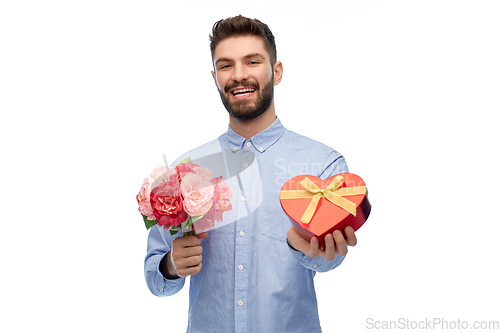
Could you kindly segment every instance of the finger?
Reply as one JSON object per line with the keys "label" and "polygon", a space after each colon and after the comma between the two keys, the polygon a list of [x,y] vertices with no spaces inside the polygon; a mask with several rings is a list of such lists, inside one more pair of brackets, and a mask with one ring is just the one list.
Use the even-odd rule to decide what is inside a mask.
{"label": "finger", "polygon": [[346,227],[344,231],[346,235],[346,237],[347,245],[351,246],[355,246],[357,243],[357,239],[353,228],[349,226],[347,227]]}
{"label": "finger", "polygon": [[295,228],[296,227],[291,227],[287,233],[288,241],[291,246],[295,249],[299,251],[304,253],[308,251],[310,247],[310,243],[300,236],[297,232]]}
{"label": "finger", "polygon": [[191,275],[193,274],[191,268],[195,268],[201,265],[202,260],[202,256],[195,256],[197,257],[184,258],[174,261],[174,264],[176,267],[178,275],[183,276]]}
{"label": "finger", "polygon": [[201,241],[197,237],[193,236],[189,236],[185,237],[179,237],[174,240],[172,244],[171,256],[174,260],[178,260],[184,258],[192,256],[200,255],[202,252]]}
{"label": "finger", "polygon": [[199,265],[188,267],[182,268],[177,270],[180,277],[188,277],[186,276],[198,274],[201,270],[202,266],[201,262]]}
{"label": "finger", "polygon": [[197,246],[193,247],[188,247],[176,249],[172,251],[172,255],[174,259],[189,258],[187,257],[197,256],[202,254],[203,248],[200,246]]}
{"label": "finger", "polygon": [[198,265],[202,262],[202,257],[203,256],[199,255],[198,256],[194,256],[182,258],[177,260],[174,260],[174,264],[175,264],[177,269],[179,270],[180,269],[197,266]]}
{"label": "finger", "polygon": [[172,243],[174,245],[171,247],[178,247],[180,248],[192,246],[197,246],[201,244],[201,242],[199,238],[195,236],[188,236],[184,237],[178,237],[174,239]]}
{"label": "finger", "polygon": [[335,230],[333,233],[333,238],[335,243],[336,249],[336,253],[342,256],[345,256],[347,253],[348,252],[347,248],[347,244],[342,234],[339,230]]}
{"label": "finger", "polygon": [[205,232],[198,234],[195,235],[195,236],[200,239],[203,239],[207,237],[209,235]]}
{"label": "finger", "polygon": [[304,254],[314,258],[318,256],[320,252],[319,247],[319,242],[317,238],[318,237],[312,237],[310,243],[310,247],[308,252]]}
{"label": "finger", "polygon": [[334,259],[336,255],[335,250],[335,243],[332,235],[331,234],[327,234],[325,237],[325,248],[326,246],[324,253],[321,255],[327,260],[332,260]]}

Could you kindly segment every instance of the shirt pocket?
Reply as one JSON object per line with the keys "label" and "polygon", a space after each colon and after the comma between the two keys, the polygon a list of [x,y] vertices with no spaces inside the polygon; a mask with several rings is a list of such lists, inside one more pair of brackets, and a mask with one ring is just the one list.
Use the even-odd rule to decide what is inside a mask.
{"label": "shirt pocket", "polygon": [[264,210],[264,224],[262,229],[262,233],[266,236],[279,241],[286,243],[287,237],[287,233],[292,225],[288,216],[283,210],[278,200],[268,200],[263,202]]}

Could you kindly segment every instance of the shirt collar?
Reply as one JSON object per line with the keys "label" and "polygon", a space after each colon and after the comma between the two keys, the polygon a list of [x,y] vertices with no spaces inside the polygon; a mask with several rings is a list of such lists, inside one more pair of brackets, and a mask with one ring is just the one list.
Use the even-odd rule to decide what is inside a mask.
{"label": "shirt collar", "polygon": [[255,146],[256,150],[262,153],[265,151],[279,139],[283,133],[284,133],[285,129],[280,120],[277,117],[273,124],[264,130],[255,135],[248,140],[244,137],[234,132],[228,124],[227,138],[228,144],[231,150],[235,151],[239,150],[244,147],[245,142],[250,142]]}

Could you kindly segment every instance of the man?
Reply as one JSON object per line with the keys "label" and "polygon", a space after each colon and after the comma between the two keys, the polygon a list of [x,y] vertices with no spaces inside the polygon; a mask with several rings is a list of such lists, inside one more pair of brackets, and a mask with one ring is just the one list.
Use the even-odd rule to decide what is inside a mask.
{"label": "man", "polygon": [[177,237],[156,226],[151,229],[148,241],[148,252],[145,262],[146,281],[152,293],[158,296],[168,296],[177,293],[184,285],[185,277],[190,276],[190,300],[187,332],[311,332],[321,332],[313,280],[316,272],[326,272],[338,266],[347,254],[347,246],[354,246],[357,240],[351,227],[345,229],[346,239],[339,230],[325,237],[325,249],[320,249],[316,238],[307,241],[298,234],[281,208],[279,201],[279,189],[288,179],[300,174],[311,174],[325,179],[333,175],[348,171],[344,158],[336,151],[320,143],[287,130],[275,115],[273,87],[282,80],[283,66],[277,59],[274,38],[268,26],[259,21],[238,16],[215,23],[210,37],[213,65],[212,75],[223,103],[230,116],[228,131],[215,140],[189,152],[184,156],[205,155],[211,150],[223,152],[224,161],[243,159],[251,153],[254,159],[252,166],[242,162],[244,172],[238,178],[239,189],[232,202],[240,205],[232,210],[239,212],[235,222],[196,236]]}

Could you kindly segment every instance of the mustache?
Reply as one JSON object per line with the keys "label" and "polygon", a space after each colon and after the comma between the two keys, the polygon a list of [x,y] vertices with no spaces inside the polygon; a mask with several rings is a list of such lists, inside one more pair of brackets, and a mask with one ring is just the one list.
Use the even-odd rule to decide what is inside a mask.
{"label": "mustache", "polygon": [[247,83],[243,84],[237,83],[229,85],[229,84],[225,86],[224,91],[225,93],[229,93],[230,90],[234,88],[241,87],[254,87],[258,90],[260,90],[260,85],[256,82],[254,83]]}

